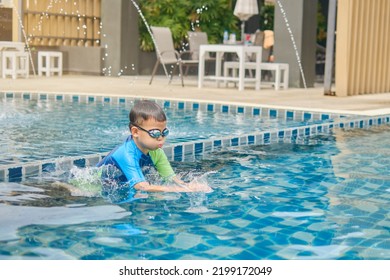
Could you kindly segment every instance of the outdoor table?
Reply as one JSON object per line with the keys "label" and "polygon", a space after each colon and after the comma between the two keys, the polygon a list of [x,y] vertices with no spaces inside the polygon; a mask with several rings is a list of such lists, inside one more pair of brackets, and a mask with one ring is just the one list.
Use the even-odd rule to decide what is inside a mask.
{"label": "outdoor table", "polygon": [[[262,57],[262,47],[258,46],[251,46],[240,44],[241,45],[235,44],[208,44],[206,45],[200,45],[199,54],[198,88],[202,88],[205,79],[210,80],[216,80],[218,88],[221,81],[231,81],[238,82],[238,88],[240,91],[244,90],[244,84],[246,81],[255,80],[255,89],[259,91],[261,82],[260,75],[260,65]],[[221,66],[222,64],[222,58],[224,53],[236,53],[238,57],[239,61],[239,77],[228,77],[222,76]],[[256,73],[254,79],[245,79],[245,63],[247,55],[253,54],[254,52],[256,55],[256,67],[255,71]],[[216,59],[215,76],[205,76],[205,57],[206,52],[216,52]]]}

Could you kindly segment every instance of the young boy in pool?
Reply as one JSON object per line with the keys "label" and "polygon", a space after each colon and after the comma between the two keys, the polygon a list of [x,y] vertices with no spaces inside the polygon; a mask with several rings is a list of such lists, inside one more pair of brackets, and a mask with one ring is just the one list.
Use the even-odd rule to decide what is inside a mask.
{"label": "young boy in pool", "polygon": [[[129,126],[131,135],[120,145],[114,149],[96,165],[103,168],[101,178],[103,186],[103,195],[111,193],[112,191],[121,193],[121,197],[126,197],[126,200],[131,200],[138,197],[137,191],[156,192],[207,192],[211,191],[209,186],[193,182],[187,184],[180,180],[175,174],[162,148],[169,131],[166,125],[167,121],[166,115],[160,106],[154,102],[147,100],[142,100],[135,103],[129,114],[130,121]],[[145,178],[144,172],[147,172],[148,168],[155,168],[164,181],[169,182],[170,185],[157,185],[149,183]]]}

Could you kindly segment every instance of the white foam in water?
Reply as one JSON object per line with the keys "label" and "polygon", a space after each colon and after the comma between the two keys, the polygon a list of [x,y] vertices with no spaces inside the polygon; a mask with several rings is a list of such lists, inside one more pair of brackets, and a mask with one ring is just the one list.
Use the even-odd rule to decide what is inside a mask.
{"label": "white foam in water", "polygon": [[77,196],[96,197],[100,196],[101,190],[101,183],[99,173],[99,168],[95,167],[88,167],[80,168],[75,166],[71,168],[70,173],[71,178],[69,181],[72,187],[68,188],[73,196]]}

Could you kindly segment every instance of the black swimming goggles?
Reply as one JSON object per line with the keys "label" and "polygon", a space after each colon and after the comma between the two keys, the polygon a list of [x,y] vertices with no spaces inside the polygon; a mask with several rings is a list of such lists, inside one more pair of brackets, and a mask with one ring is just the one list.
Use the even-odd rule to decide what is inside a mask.
{"label": "black swimming goggles", "polygon": [[158,130],[160,129],[155,129],[147,130],[133,123],[130,123],[131,126],[134,126],[143,131],[148,133],[150,137],[154,138],[156,139],[160,137],[164,137],[168,136],[169,132],[169,130],[170,129],[166,128],[162,131]]}

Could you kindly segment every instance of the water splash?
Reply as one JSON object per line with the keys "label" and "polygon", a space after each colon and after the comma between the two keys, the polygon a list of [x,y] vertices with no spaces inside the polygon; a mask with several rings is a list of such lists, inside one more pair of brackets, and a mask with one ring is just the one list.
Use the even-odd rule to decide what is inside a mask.
{"label": "water splash", "polygon": [[[216,212],[216,210],[212,210],[207,207],[208,205],[208,198],[207,193],[203,192],[189,192],[187,194],[189,198],[190,205],[186,211],[184,212],[193,213],[203,213]],[[207,176],[213,173],[216,173],[216,171],[210,171],[205,173],[201,173],[193,171],[190,171],[186,174],[181,174],[184,179],[185,176],[185,180],[188,180],[192,183],[190,184],[209,185],[207,178]]]}
{"label": "water splash", "polygon": [[[156,49],[156,52],[159,56],[162,62],[163,62],[163,58],[161,57],[159,49],[149,25],[141,10],[135,0],[130,0],[140,16],[144,23],[152,39],[154,45]],[[164,63],[161,63],[162,65],[166,76],[169,78],[169,75]]]}
{"label": "water splash", "polygon": [[277,0],[277,2],[284,20],[286,24],[287,29],[290,35],[290,36],[293,46],[296,56],[300,71],[302,77],[303,85],[304,83],[304,88],[307,89],[307,86],[305,78],[301,61],[297,46],[288,20],[287,15],[280,0]]}
{"label": "water splash", "polygon": [[16,13],[18,19],[19,25],[20,23],[21,28],[25,41],[26,47],[28,51],[31,65],[32,65],[33,72],[34,76],[36,76],[36,72],[34,64],[32,58],[31,50],[28,39],[23,23],[17,8],[16,9],[16,5],[14,3],[15,0],[12,3],[13,9]]}

